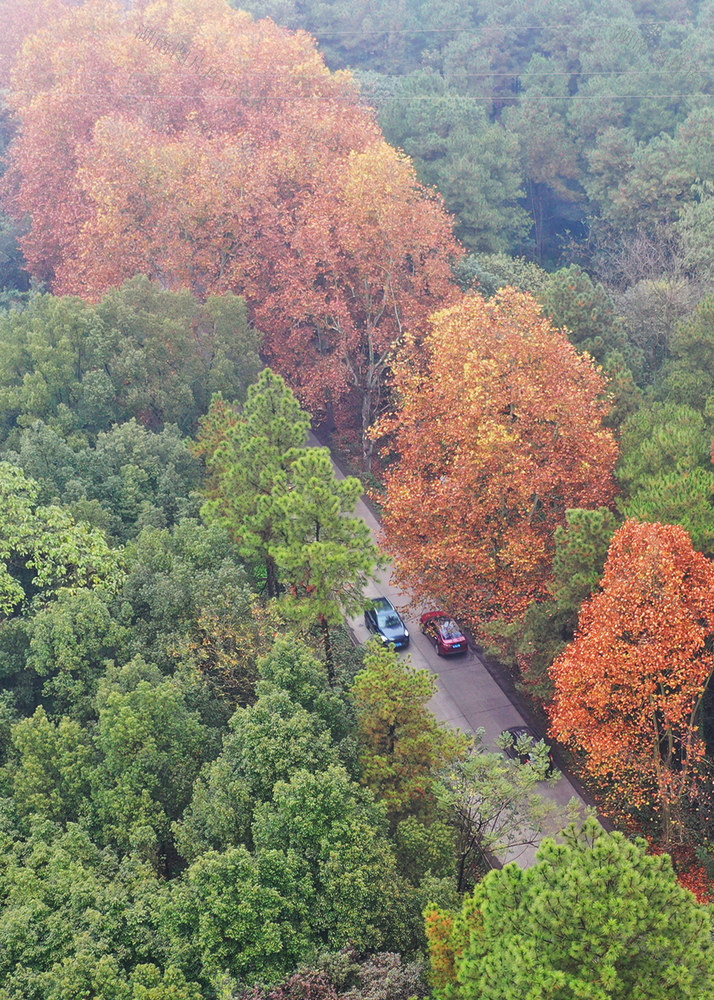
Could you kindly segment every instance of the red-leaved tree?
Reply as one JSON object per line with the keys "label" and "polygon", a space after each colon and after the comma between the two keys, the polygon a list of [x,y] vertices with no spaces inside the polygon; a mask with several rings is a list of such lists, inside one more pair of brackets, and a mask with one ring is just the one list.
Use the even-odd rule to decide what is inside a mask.
{"label": "red-leaved tree", "polygon": [[245,295],[265,336],[265,353],[315,412],[343,409],[354,400],[368,460],[372,449],[365,431],[379,410],[388,355],[405,327],[416,328],[454,293],[449,262],[460,252],[439,197],[419,185],[409,161],[385,144],[371,110],[365,107],[349,73],[329,73],[312,39],[232,9],[226,1],[144,3],[128,13],[101,1],[62,11],[29,39],[16,62],[9,102],[22,128],[10,149],[4,201],[13,215],[31,220],[22,246],[31,271],[57,291],[95,298],[139,271],[171,288],[187,287],[199,295],[229,291]]}
{"label": "red-leaved tree", "polygon": [[551,712],[551,731],[556,738],[585,752],[588,771],[607,788],[611,807],[622,813],[643,809],[659,817],[663,843],[682,839],[685,803],[703,793],[704,747],[699,735],[699,714],[702,696],[714,668],[714,564],[694,548],[686,530],[678,526],[627,521],[612,538],[600,590],[582,607],[576,638],[550,668],[555,684],[555,697]]}
{"label": "red-leaved tree", "polygon": [[612,471],[617,455],[616,442],[601,422],[608,411],[602,374],[573,348],[564,333],[553,328],[532,296],[507,288],[488,301],[475,294],[432,317],[430,331],[421,344],[411,340],[394,363],[394,388],[400,408],[377,427],[376,433],[388,436],[388,447],[397,459],[387,472],[383,522],[387,546],[395,558],[397,578],[419,599],[442,603],[476,627],[495,618],[517,619],[533,599],[545,597],[552,570],[555,529],[565,521],[565,509],[610,504],[615,493]]}

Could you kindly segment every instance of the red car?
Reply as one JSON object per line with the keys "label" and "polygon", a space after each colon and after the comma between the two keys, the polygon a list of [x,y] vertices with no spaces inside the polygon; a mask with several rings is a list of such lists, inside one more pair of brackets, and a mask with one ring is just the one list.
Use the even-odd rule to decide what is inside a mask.
{"label": "red car", "polygon": [[467,639],[453,619],[444,612],[436,611],[422,614],[420,618],[420,629],[434,644],[439,655],[448,655],[466,652],[468,645]]}

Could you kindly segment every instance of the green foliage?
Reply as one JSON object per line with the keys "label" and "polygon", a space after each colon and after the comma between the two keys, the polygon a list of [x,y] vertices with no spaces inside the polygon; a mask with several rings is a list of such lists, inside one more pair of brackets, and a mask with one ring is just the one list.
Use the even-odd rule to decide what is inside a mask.
{"label": "green foliage", "polygon": [[448,729],[437,721],[427,704],[436,692],[436,680],[425,670],[416,670],[397,655],[395,651],[375,644],[366,656],[364,669],[356,677],[352,690],[355,701],[361,744],[361,762],[364,781],[384,803],[390,816],[398,820],[412,814],[427,816],[434,810],[434,783],[437,772],[467,750],[468,738]]}
{"label": "green foliage", "polygon": [[664,387],[669,401],[692,407],[700,412],[706,412],[710,422],[714,412],[714,296],[710,296],[700,303],[689,320],[681,324],[671,340],[670,348],[671,360],[664,369]]}
{"label": "green foliage", "polygon": [[554,579],[550,587],[554,600],[530,603],[522,621],[511,623],[500,620],[490,624],[486,632],[492,649],[519,675],[522,687],[532,696],[546,703],[553,697],[553,683],[548,671],[555,659],[573,638],[581,606],[599,584],[611,539],[617,527],[617,518],[609,509],[602,507],[595,509],[571,509],[566,512],[566,525],[556,529],[555,538],[556,547],[553,564]]}
{"label": "green foliage", "polygon": [[714,189],[710,180],[694,185],[693,192],[697,199],[684,206],[675,227],[682,240],[685,261],[688,266],[695,268],[711,279],[714,275],[714,255],[712,251],[714,244]]}
{"label": "green foliage", "polygon": [[15,426],[27,426],[39,418],[60,433],[82,432],[90,436],[132,416],[155,431],[171,422],[187,433],[195,428],[199,415],[206,411],[212,392],[220,391],[240,400],[259,370],[259,339],[248,324],[244,301],[232,295],[211,298],[202,306],[187,292],[166,292],[139,275],[105,296],[95,307],[73,297],[34,296],[24,310],[0,314],[0,340],[4,343],[0,369],[0,435],[4,439]]}
{"label": "green foliage", "polygon": [[528,215],[518,202],[524,193],[517,163],[518,143],[515,137],[489,119],[481,105],[447,86],[441,76],[432,72],[420,71],[396,80],[392,96],[385,101],[380,116],[380,123],[389,142],[403,149],[413,160],[422,183],[435,186],[443,196],[448,210],[457,216],[457,235],[469,250],[482,252],[505,251],[521,243],[529,228]]}
{"label": "green foliage", "polygon": [[681,524],[688,530],[697,548],[707,554],[714,554],[714,475],[710,463],[711,432],[703,415],[689,405],[676,403],[677,393],[671,401],[651,403],[627,419],[622,430],[622,456],[617,475],[630,494],[619,503],[624,514],[644,521]]}
{"label": "green foliage", "polygon": [[339,756],[324,722],[292,699],[286,691],[269,687],[252,706],[237,711],[230,722],[230,732],[224,737],[222,753],[204,769],[185,817],[176,832],[179,849],[190,859],[212,847],[223,847],[249,842],[248,834],[254,810],[261,802],[271,800],[276,781],[289,780],[294,771],[303,770],[318,773],[339,762]]}
{"label": "green foliage", "polygon": [[107,596],[95,590],[84,589],[73,593],[61,593],[55,601],[39,609],[27,623],[29,646],[24,668],[43,678],[42,699],[53,714],[64,714],[83,722],[96,716],[95,700],[98,682],[103,675],[108,661],[118,658],[127,647],[129,636],[128,630],[117,621]]}
{"label": "green foliage", "polygon": [[490,254],[469,254],[459,260],[454,269],[456,279],[464,291],[474,289],[486,297],[491,297],[501,288],[508,286],[530,293],[539,298],[549,279],[548,273],[537,264],[522,257],[511,257],[504,253],[492,253]]}
{"label": "green foliage", "polygon": [[483,729],[476,733],[470,753],[459,758],[444,769],[440,778],[438,797],[456,832],[458,876],[458,890],[462,892],[472,885],[479,872],[490,866],[489,856],[517,860],[526,848],[538,843],[545,831],[564,826],[565,811],[558,808],[553,800],[545,797],[536,790],[540,781],[545,778],[548,766],[547,754],[542,743],[533,745],[529,762],[507,758],[503,753],[485,751],[483,744]]}
{"label": "green foliage", "polygon": [[615,350],[622,352],[627,346],[621,321],[617,318],[612,300],[600,283],[595,283],[585,271],[575,264],[554,272],[540,296],[545,313],[557,327],[566,327],[571,340],[579,351],[588,353],[600,364],[604,363],[608,355]]}
{"label": "green foliage", "polygon": [[500,619],[493,621],[484,629],[487,652],[498,657],[499,661],[511,669],[519,687],[531,697],[546,705],[553,696],[553,683],[548,672],[550,666],[572,639],[578,616],[570,609],[561,607],[557,601],[531,602],[521,621],[510,622]]}
{"label": "green foliage", "polygon": [[61,434],[39,420],[15,434],[16,450],[6,450],[1,457],[22,469],[40,485],[39,500],[44,503],[61,499],[81,519],[95,523],[122,543],[136,536],[144,526],[164,527],[173,525],[184,516],[197,513],[197,503],[190,495],[200,486],[200,463],[191,453],[188,442],[181,436],[176,426],[168,425],[158,433],[149,431],[132,419],[98,434],[94,446],[71,447]]}
{"label": "green foliage", "polygon": [[39,506],[37,502],[39,487],[20,470],[4,462],[0,466],[0,609],[5,617],[26,610],[30,603],[40,604],[61,590],[73,592],[80,588],[101,585],[109,588],[116,587],[121,577],[120,560],[117,554],[111,551],[102,533],[82,522],[75,522],[66,509],[58,505]]}
{"label": "green foliage", "polygon": [[203,509],[204,516],[211,522],[222,525],[235,541],[242,556],[253,563],[262,564],[265,570],[268,596],[276,596],[279,591],[277,571],[270,549],[276,538],[276,514],[272,500],[277,482],[284,476],[295,453],[305,445],[310,419],[282,378],[265,368],[256,383],[250,387],[244,407],[240,411],[219,398],[213,400],[208,414],[202,422],[199,437],[200,454],[204,455],[209,475],[208,499]]}
{"label": "green foliage", "polygon": [[663,403],[655,402],[642,408],[623,425],[621,440],[621,458],[617,472],[618,477],[632,496],[655,477],[672,472],[687,472],[709,462],[710,438],[702,414],[690,406],[673,400]]}
{"label": "green foliage", "polygon": [[356,720],[353,700],[343,692],[329,685],[322,665],[307,648],[288,639],[279,639],[268,654],[258,662],[259,679],[257,690],[259,695],[278,689],[287,693],[289,697],[308,712],[318,717],[329,730],[333,741],[337,745],[343,745],[349,761],[352,749],[348,742],[355,740]]}
{"label": "green foliage", "polygon": [[436,996],[497,1000],[526,995],[533,1000],[563,1000],[576,996],[588,1000],[629,1000],[636,997],[667,1000],[674,996],[702,1000],[714,990],[714,955],[711,912],[679,885],[668,856],[650,857],[645,840],[629,841],[620,833],[606,834],[595,820],[590,820],[579,834],[571,829],[562,845],[546,839],[540,848],[536,865],[524,871],[514,864],[490,873],[477,888],[454,925],[455,983]]}
{"label": "green foliage", "polygon": [[107,982],[114,983],[116,968],[131,968],[149,962],[162,952],[157,922],[163,906],[163,891],[150,867],[130,857],[120,863],[110,851],[97,849],[85,832],[71,824],[64,833],[38,818],[28,841],[5,833],[0,835],[0,935],[4,945],[0,953],[0,997],[12,999],[53,996],[63,999],[76,995],[58,991],[63,980],[91,967],[106,970]]}
{"label": "green foliage", "polygon": [[120,670],[112,667],[101,684],[98,695],[99,715],[96,739],[101,758],[92,776],[93,800],[101,827],[100,839],[125,852],[134,848],[157,865],[168,850],[170,822],[179,818],[191,798],[192,786],[208,748],[207,733],[196,712],[189,709],[183,692],[174,678],[162,676],[156,668],[135,660]]}
{"label": "green foliage", "polygon": [[279,782],[274,789],[272,799],[257,808],[253,830],[253,837],[259,858],[264,851],[275,848],[304,860],[313,885],[310,921],[313,931],[335,949],[352,942],[360,950],[409,944],[407,913],[407,885],[399,878],[393,850],[387,838],[383,814],[374,804],[371,794],[355,784],[342,766],[331,766],[318,773],[297,770],[288,782]]}
{"label": "green foliage", "polygon": [[172,887],[165,925],[173,950],[180,958],[180,964],[194,970],[188,974],[208,980],[216,990],[227,990],[238,982],[273,981],[293,970],[299,962],[310,956],[310,938],[308,928],[310,886],[302,866],[296,859],[277,850],[267,850],[254,857],[243,847],[233,847],[222,853],[209,851],[191,865],[183,879]]}
{"label": "green foliage", "polygon": [[[79,997],[100,997],[104,1000],[202,1000],[204,995],[199,985],[189,983],[178,968],[170,965],[164,973],[154,964],[139,964],[127,977],[122,971],[113,956],[104,955],[99,958],[91,953],[81,952],[76,956],[57,964],[48,972],[37,977],[37,983],[33,984],[44,1000],[74,1000]],[[9,999],[11,995],[0,992],[0,997]]]}
{"label": "green foliage", "polygon": [[329,628],[363,607],[365,586],[382,560],[364,521],[352,516],[363,489],[356,477],[337,480],[328,450],[305,447],[310,418],[282,379],[266,368],[250,391],[242,411],[227,405],[217,397],[201,426],[199,452],[204,455],[209,472],[208,500],[203,509],[205,518],[226,528],[249,563],[264,569],[267,594],[272,598],[289,588],[283,603],[289,615],[306,624],[319,624],[323,635],[326,665],[332,683],[335,679],[335,662]]}
{"label": "green foliage", "polygon": [[74,721],[64,717],[56,724],[49,720],[43,708],[39,707],[32,717],[18,721],[12,728],[10,735],[11,748],[7,771],[11,778],[13,795],[13,811],[18,819],[20,828],[26,836],[39,820],[48,820],[63,826],[86,816],[90,793],[90,780],[96,764],[96,754],[90,734]]}
{"label": "green foliage", "polygon": [[621,506],[626,517],[653,523],[680,524],[685,528],[691,537],[695,547],[709,557],[714,556],[714,472],[704,468],[696,468],[682,472],[670,472],[653,477],[628,500],[624,501]]}
{"label": "green foliage", "polygon": [[601,578],[611,539],[618,526],[617,518],[609,509],[601,507],[596,509],[575,509],[566,511],[566,525],[558,528],[555,534],[556,550],[553,563],[554,577],[552,592],[561,608],[577,613],[585,600],[595,591]]}
{"label": "green foliage", "polygon": [[[129,643],[133,654],[144,656],[164,669],[169,670],[192,641],[201,642],[204,637],[201,627],[202,619],[214,616],[228,627],[251,619],[253,601],[239,555],[225,530],[215,524],[207,526],[185,517],[174,529],[146,528],[126,549],[126,577],[121,594],[120,621],[131,630]],[[240,658],[247,674],[253,675],[255,652],[248,648]]]}
{"label": "green foliage", "polygon": [[386,562],[372,538],[367,524],[353,514],[364,489],[356,476],[337,480],[328,449],[309,448],[294,456],[287,473],[277,480],[272,500],[273,516],[277,537],[268,550],[289,592],[285,602],[288,612],[300,620],[320,625],[323,633],[326,664],[331,681],[335,680],[335,666],[329,627],[362,610],[365,603],[364,592],[377,567]]}
{"label": "green foliage", "polygon": [[409,816],[398,824],[395,833],[395,849],[400,871],[412,884],[418,885],[428,876],[441,879],[450,879],[455,885],[456,869],[456,850],[454,829],[449,824],[439,818],[428,825],[421,822],[414,816]]}

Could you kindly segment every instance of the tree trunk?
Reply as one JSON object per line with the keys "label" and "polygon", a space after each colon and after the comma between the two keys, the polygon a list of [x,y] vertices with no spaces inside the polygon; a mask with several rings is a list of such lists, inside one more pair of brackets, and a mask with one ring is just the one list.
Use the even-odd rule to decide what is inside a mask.
{"label": "tree trunk", "polygon": [[531,203],[531,210],[534,222],[535,248],[535,254],[536,262],[541,264],[543,256],[544,228],[544,195],[540,183],[529,180],[528,184]]}
{"label": "tree trunk", "polygon": [[270,599],[279,596],[280,588],[278,569],[274,559],[270,556],[266,556],[265,564],[266,566],[266,580],[267,594]]}
{"label": "tree trunk", "polygon": [[331,687],[334,687],[335,677],[335,670],[331,638],[328,621],[323,614],[320,618],[320,627],[322,631],[326,665],[328,674],[328,679]]}
{"label": "tree trunk", "polygon": [[370,386],[363,389],[362,400],[362,411],[361,415],[362,421],[362,440],[363,462],[365,472],[371,473],[374,444],[368,433],[372,422],[372,406],[373,388]]}

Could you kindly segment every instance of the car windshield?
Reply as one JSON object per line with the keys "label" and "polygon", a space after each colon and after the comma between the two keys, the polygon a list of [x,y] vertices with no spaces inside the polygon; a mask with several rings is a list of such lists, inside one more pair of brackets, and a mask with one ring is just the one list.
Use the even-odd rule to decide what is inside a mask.
{"label": "car windshield", "polygon": [[400,621],[397,615],[393,612],[383,612],[378,615],[378,622],[381,627],[388,627],[392,628],[400,626]]}
{"label": "car windshield", "polygon": [[462,634],[455,622],[451,620],[447,620],[440,623],[440,630],[443,637],[447,639],[460,638]]}

